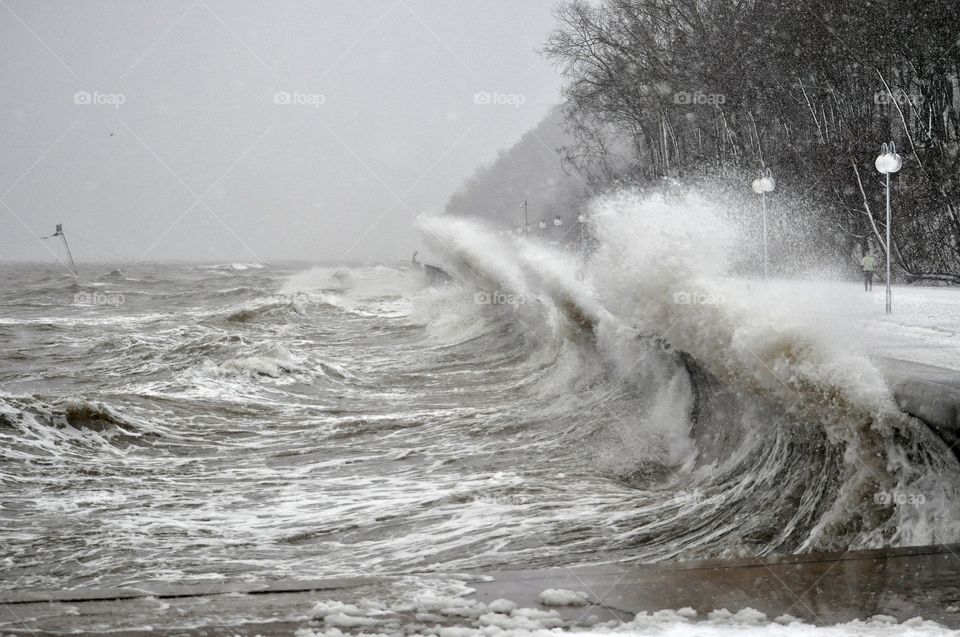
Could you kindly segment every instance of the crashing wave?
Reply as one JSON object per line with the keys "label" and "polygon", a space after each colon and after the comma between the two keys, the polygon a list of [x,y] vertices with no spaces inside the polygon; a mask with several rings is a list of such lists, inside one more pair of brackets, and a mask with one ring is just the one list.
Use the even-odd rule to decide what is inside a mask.
{"label": "crashing wave", "polygon": [[[587,429],[596,460],[618,480],[656,495],[651,510],[631,514],[637,526],[622,539],[658,557],[701,552],[720,555],[949,542],[960,539],[960,532],[950,521],[960,514],[960,470],[945,445],[921,424],[899,412],[880,372],[843,329],[804,323],[790,305],[770,306],[758,282],[748,286],[727,276],[729,259],[737,242],[723,211],[695,195],[680,201],[622,193],[595,201],[589,223],[597,248],[586,260],[519,237],[503,238],[471,219],[421,218],[420,226],[436,251],[446,250],[449,261],[476,299],[471,312],[495,321],[512,321],[522,326],[533,348],[554,353],[555,368],[541,382],[563,402],[574,404],[563,389],[585,381],[605,388],[596,401],[589,392],[575,407],[584,415],[602,414],[601,425]],[[629,396],[628,404],[606,405],[609,397]],[[886,493],[924,496],[883,501]]]}

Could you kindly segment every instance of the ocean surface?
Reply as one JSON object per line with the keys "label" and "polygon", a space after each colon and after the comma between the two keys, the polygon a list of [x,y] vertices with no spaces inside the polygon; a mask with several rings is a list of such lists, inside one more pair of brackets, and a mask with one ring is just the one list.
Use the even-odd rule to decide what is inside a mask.
{"label": "ocean surface", "polygon": [[243,263],[212,265],[83,265],[79,282],[58,265],[1,265],[0,275],[0,587],[16,590],[124,586],[150,581],[318,579],[326,576],[455,572],[640,560],[686,559],[956,541],[960,474],[953,454],[916,422],[899,414],[870,359],[832,326],[792,323],[790,307],[764,305],[760,294],[727,284],[717,273],[727,247],[707,212],[681,223],[668,205],[613,201],[591,218],[591,255],[505,236],[463,219],[423,221],[424,237],[454,281],[439,284],[410,262],[349,267]]}

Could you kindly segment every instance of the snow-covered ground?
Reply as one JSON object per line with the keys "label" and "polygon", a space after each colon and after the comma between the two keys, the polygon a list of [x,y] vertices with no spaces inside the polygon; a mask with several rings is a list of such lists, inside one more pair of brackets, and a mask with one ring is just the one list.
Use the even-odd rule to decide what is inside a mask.
{"label": "snow-covered ground", "polygon": [[812,329],[837,335],[845,339],[850,347],[872,354],[943,367],[960,371],[960,288],[908,286],[893,286],[893,314],[885,315],[885,290],[882,282],[876,282],[872,292],[865,292],[862,282],[841,282],[768,280],[731,281],[732,289],[765,300],[782,314],[792,315]]}

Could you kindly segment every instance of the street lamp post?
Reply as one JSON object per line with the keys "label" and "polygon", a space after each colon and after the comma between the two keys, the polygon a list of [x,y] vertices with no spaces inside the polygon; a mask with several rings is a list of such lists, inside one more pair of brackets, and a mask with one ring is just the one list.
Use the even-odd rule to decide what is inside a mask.
{"label": "street lamp post", "polygon": [[892,314],[891,266],[891,182],[890,175],[899,171],[903,163],[901,156],[896,151],[895,143],[891,142],[882,144],[881,153],[875,161],[875,168],[886,177],[886,314]]}
{"label": "street lamp post", "polygon": [[530,233],[529,232],[528,207],[528,203],[525,198],[522,205],[524,213],[524,221],[523,226],[525,235]]}
{"label": "street lamp post", "polygon": [[585,215],[579,213],[578,218],[578,222],[580,226],[580,249],[582,253],[584,249],[584,231],[586,219]]}
{"label": "street lamp post", "polygon": [[766,279],[768,275],[768,239],[767,222],[766,193],[774,190],[776,186],[776,181],[772,178],[770,168],[760,170],[758,178],[753,181],[752,186],[754,192],[761,195],[762,202],[763,226],[763,264],[764,278]]}

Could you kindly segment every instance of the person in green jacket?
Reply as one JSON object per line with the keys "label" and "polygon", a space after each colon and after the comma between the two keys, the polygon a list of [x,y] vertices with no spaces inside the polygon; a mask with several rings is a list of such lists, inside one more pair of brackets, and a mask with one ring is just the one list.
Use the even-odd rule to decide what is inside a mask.
{"label": "person in green jacket", "polygon": [[861,265],[864,276],[865,291],[872,291],[872,283],[876,265],[876,258],[871,250],[865,254],[861,260]]}

